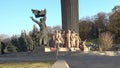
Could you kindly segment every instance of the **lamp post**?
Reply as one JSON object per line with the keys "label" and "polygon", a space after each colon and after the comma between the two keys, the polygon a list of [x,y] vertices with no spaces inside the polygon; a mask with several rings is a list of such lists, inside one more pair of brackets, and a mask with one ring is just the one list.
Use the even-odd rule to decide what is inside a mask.
{"label": "lamp post", "polygon": [[98,28],[98,33],[99,37],[98,35],[99,41],[99,51],[102,52],[102,49],[100,45],[100,36],[101,30],[102,29]]}
{"label": "lamp post", "polygon": [[58,59],[59,51],[59,44],[60,46],[59,42],[57,45],[56,54],[56,59]]}

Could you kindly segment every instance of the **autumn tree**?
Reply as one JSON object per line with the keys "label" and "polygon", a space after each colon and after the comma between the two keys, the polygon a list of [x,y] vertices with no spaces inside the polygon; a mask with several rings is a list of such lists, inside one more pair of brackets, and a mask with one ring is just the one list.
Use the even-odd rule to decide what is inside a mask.
{"label": "autumn tree", "polygon": [[95,17],[94,21],[95,25],[97,28],[99,32],[105,32],[106,30],[106,26],[108,21],[108,17],[106,13],[102,12],[98,13]]}
{"label": "autumn tree", "polygon": [[100,46],[103,52],[104,51],[109,50],[113,45],[113,38],[111,33],[109,32],[105,32],[101,33],[99,37],[100,45]]}
{"label": "autumn tree", "polygon": [[82,39],[88,39],[90,37],[90,33],[92,28],[91,29],[92,23],[90,20],[80,20],[79,27],[79,34]]}
{"label": "autumn tree", "polygon": [[110,23],[108,25],[108,30],[112,32],[115,36],[115,42],[118,43],[120,42],[119,39],[120,41],[120,10],[118,11],[119,10],[116,11],[117,8],[113,10],[113,14],[109,17],[109,21]]}
{"label": "autumn tree", "polygon": [[53,26],[52,30],[53,28],[53,32],[55,32],[55,30],[61,31],[62,29],[63,28],[59,25],[55,25],[57,26]]}

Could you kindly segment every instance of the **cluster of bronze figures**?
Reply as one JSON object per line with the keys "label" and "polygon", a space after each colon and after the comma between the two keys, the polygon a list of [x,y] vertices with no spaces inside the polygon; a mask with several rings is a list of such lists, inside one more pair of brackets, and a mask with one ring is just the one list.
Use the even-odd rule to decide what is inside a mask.
{"label": "cluster of bronze figures", "polygon": [[55,48],[58,47],[64,47],[69,49],[73,48],[75,48],[73,49],[78,48],[82,51],[84,50],[85,47],[86,49],[85,42],[86,41],[81,41],[81,37],[80,39],[79,34],[74,31],[69,30],[67,31],[59,31],[57,29],[53,35],[51,43],[52,42],[50,45],[50,46]]}
{"label": "cluster of bronze figures", "polygon": [[[40,32],[39,36],[40,34],[39,39],[40,37],[39,41],[40,45],[43,45],[47,44],[47,42],[49,42],[49,46],[54,48],[61,47],[68,48],[69,49],[73,48],[77,48],[81,50],[81,51],[86,50],[87,46],[86,48],[85,43],[87,41],[81,41],[80,36],[79,38],[79,34],[74,31],[70,30],[65,31],[61,31],[55,30],[55,32],[54,33],[51,41],[47,41],[48,37],[47,36],[46,30],[47,32],[46,26],[46,22],[45,24],[46,18],[46,9],[39,11],[41,10],[33,10],[32,8],[32,11],[36,18],[40,18],[40,21],[35,20],[32,16],[31,18],[32,20],[39,25],[40,29],[40,30],[39,34]],[[43,44],[42,43],[43,41]]]}

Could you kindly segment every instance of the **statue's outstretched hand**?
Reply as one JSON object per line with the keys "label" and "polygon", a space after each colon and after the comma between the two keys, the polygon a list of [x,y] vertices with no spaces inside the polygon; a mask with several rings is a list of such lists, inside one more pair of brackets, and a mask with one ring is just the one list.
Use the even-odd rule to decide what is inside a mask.
{"label": "statue's outstretched hand", "polygon": [[33,19],[33,17],[29,17],[32,19]]}

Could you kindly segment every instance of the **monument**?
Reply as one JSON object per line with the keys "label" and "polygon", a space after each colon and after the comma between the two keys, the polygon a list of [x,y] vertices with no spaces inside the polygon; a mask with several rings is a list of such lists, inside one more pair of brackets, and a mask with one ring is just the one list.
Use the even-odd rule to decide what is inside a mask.
{"label": "monument", "polygon": [[69,30],[74,31],[78,33],[79,33],[79,23],[78,25],[79,20],[78,7],[78,0],[61,0],[61,4],[62,18],[62,29],[66,31]]}
{"label": "monument", "polygon": [[[79,35],[79,21],[78,6],[78,0],[61,0],[61,5],[62,19],[62,30],[65,31],[65,35],[63,32],[63,35],[61,32],[60,34],[62,34],[62,41],[61,39],[61,35],[60,37],[59,34],[59,32],[55,32],[55,33],[54,37],[53,42],[51,45],[55,44],[54,47],[59,46],[60,47],[59,50],[62,48],[63,51],[63,48],[66,48],[66,51],[73,51],[71,50],[76,51],[82,51],[84,49],[83,46],[83,44],[81,44],[81,47],[80,49],[81,38],[80,40]],[[63,43],[61,43],[62,42],[63,40]],[[83,48],[82,50],[81,48]],[[60,39],[60,42],[59,41]],[[65,49],[64,50],[65,52]]]}
{"label": "monument", "polygon": [[[79,26],[78,22],[79,24],[78,9],[78,0],[61,0],[62,17],[62,27],[63,31],[55,31],[55,33],[54,33],[52,38],[50,42],[49,40],[49,46],[51,47],[46,48],[45,46],[45,51],[59,51],[57,50],[62,51],[82,51],[81,47],[80,49],[80,44],[83,49],[85,47],[83,47],[84,45],[79,43],[81,43],[81,40],[79,36]],[[36,18],[43,17],[39,19],[41,20],[39,21],[35,20],[32,16],[31,18],[32,20],[39,25],[40,28],[40,46],[42,42],[41,41],[45,41],[47,35],[46,30],[47,32],[46,27],[46,23],[45,25],[46,17],[46,10],[40,10],[42,11],[32,9],[32,11]]]}

